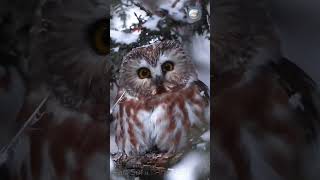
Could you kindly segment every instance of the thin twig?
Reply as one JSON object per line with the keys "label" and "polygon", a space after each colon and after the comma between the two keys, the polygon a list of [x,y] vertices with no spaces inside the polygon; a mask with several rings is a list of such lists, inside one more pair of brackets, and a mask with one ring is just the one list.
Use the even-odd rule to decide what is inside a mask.
{"label": "thin twig", "polygon": [[138,7],[142,10],[146,12],[147,16],[151,16],[150,17],[154,14],[152,12],[148,10],[139,3],[132,1],[133,4]]}
{"label": "thin twig", "polygon": [[110,110],[110,114],[112,114],[114,109],[119,102],[121,101],[123,96],[124,96],[126,92],[125,90],[116,102],[112,107]]}
{"label": "thin twig", "polygon": [[1,149],[0,154],[6,153],[15,143],[27,127],[32,123],[34,118],[39,112],[39,111],[41,108],[45,103],[48,99],[49,95],[47,95],[41,102],[32,114],[28,119],[23,125],[20,129],[12,139],[6,146]]}
{"label": "thin twig", "polygon": [[156,175],[163,175],[168,169],[172,164],[176,164],[179,160],[181,160],[183,153],[179,153],[174,155],[170,155],[163,153],[158,154],[156,153],[147,153],[147,154],[135,156],[125,156],[120,155],[118,158],[119,154],[112,155],[112,159],[117,167],[117,171],[119,174],[123,174],[134,177],[136,176],[149,175],[153,174]]}

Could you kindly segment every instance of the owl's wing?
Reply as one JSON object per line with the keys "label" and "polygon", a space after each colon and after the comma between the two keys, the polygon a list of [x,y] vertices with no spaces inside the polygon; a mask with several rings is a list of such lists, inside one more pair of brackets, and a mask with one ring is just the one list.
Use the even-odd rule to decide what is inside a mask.
{"label": "owl's wing", "polygon": [[[216,169],[228,169],[223,171],[215,171],[217,179],[251,179],[295,179],[299,173],[300,179],[306,179],[305,170],[318,165],[317,150],[319,146],[319,140],[317,136],[319,129],[319,89],[313,81],[299,68],[289,60],[283,58],[277,33],[266,9],[266,0],[214,0],[213,4],[213,53],[214,59],[213,63],[214,85],[214,100],[213,127],[214,147],[217,152],[213,154]],[[297,160],[301,161],[298,168],[290,164]],[[268,157],[277,157],[275,162]],[[319,177],[318,172],[314,171],[315,177]],[[280,167],[278,165],[283,163],[288,165]],[[295,136],[294,140],[282,135],[291,137]],[[281,148],[279,147],[277,142],[281,142]],[[307,163],[306,157],[310,158]]]}
{"label": "owl's wing", "polygon": [[203,92],[203,96],[202,96],[207,103],[209,103],[210,99],[210,94],[208,86],[203,82],[199,80],[195,81],[194,83],[198,88],[200,92]]}
{"label": "owl's wing", "polygon": [[[201,101],[195,104],[200,105],[201,109],[193,108],[192,108],[196,118],[189,119],[191,120],[191,124],[195,124],[195,125],[200,127],[204,125],[207,126],[210,122],[210,96],[209,89],[206,84],[199,80],[193,82],[194,87],[196,87],[196,91],[194,95],[194,97],[196,97],[200,95],[201,99]],[[193,106],[192,102],[190,105]]]}
{"label": "owl's wing", "polygon": [[315,138],[318,133],[317,127],[320,122],[320,93],[319,88],[315,81],[308,76],[303,70],[289,60],[285,58],[281,58],[281,59],[275,62],[271,62],[270,65],[273,69],[274,73],[278,75],[278,81],[286,91],[297,111],[303,114],[304,118],[301,122],[310,133],[311,137]]}
{"label": "owl's wing", "polygon": [[214,91],[219,94],[221,89],[230,88],[237,82],[241,81],[243,76],[249,75],[251,79],[258,75],[261,67],[270,69],[278,78],[280,84],[287,92],[289,96],[293,95],[297,93],[301,98],[303,104],[305,104],[308,113],[315,118],[319,120],[319,106],[317,100],[319,96],[319,89],[316,83],[302,70],[289,60],[283,57],[280,46],[280,42],[273,23],[269,15],[267,7],[268,7],[267,1],[261,0],[215,0],[213,3],[214,10],[213,21],[214,26],[213,31],[213,48],[212,50],[214,55],[213,70],[215,84]]}

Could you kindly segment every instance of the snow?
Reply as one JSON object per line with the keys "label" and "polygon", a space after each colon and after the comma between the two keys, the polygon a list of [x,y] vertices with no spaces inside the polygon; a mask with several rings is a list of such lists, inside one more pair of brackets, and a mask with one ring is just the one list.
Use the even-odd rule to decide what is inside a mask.
{"label": "snow", "polygon": [[206,7],[207,12],[210,16],[210,2],[209,2]]}
{"label": "snow", "polygon": [[[139,22],[135,14],[143,19],[147,16],[145,11],[142,10],[138,7],[134,5],[126,7],[127,6],[124,6],[118,7],[117,10],[119,9],[122,11],[115,11],[111,14],[113,15],[110,23],[111,25],[111,29],[115,29],[120,31],[123,30],[128,29],[134,24],[138,24]],[[125,12],[125,24],[123,20],[122,21],[123,16],[122,12]]]}
{"label": "snow", "polygon": [[206,170],[206,166],[208,169],[208,164],[205,163],[207,158],[206,156],[199,153],[193,152],[191,152],[183,158],[181,162],[176,165],[166,173],[165,178],[165,180],[195,180],[199,179],[199,177],[201,170]]}
{"label": "snow", "polygon": [[114,172],[113,171],[115,167],[114,163],[111,157],[110,158],[110,172]]}
{"label": "snow", "polygon": [[189,48],[191,53],[191,56],[194,61],[195,64],[198,71],[198,75],[199,79],[205,83],[208,87],[210,90],[210,41],[208,37],[210,33],[204,33],[203,35],[195,34],[191,39],[191,43]]}
{"label": "snow", "polygon": [[206,149],[206,145],[208,144],[204,143],[200,143],[196,145],[198,149],[203,150],[205,151]]}
{"label": "snow", "polygon": [[127,33],[120,31],[114,30],[110,30],[110,35],[111,39],[115,41],[117,43],[126,44],[130,44],[136,42],[138,40],[140,33],[140,32]]}
{"label": "snow", "polygon": [[144,27],[150,30],[154,31],[158,31],[160,30],[157,26],[159,22],[161,19],[162,18],[156,15],[154,15],[150,17],[143,25],[143,27]]}
{"label": "snow", "polygon": [[155,38],[153,39],[152,39],[148,42],[151,44],[155,43],[159,41],[159,38]]}
{"label": "snow", "polygon": [[210,140],[210,130],[206,131],[203,135],[202,133],[201,138],[205,141],[209,142]]}
{"label": "snow", "polygon": [[160,5],[160,9],[167,10],[170,17],[171,17],[175,20],[180,21],[185,21],[185,20],[186,14],[185,16],[184,6],[187,1],[188,0],[180,0],[173,8],[173,4],[177,1],[175,0],[168,0],[166,1]]}
{"label": "snow", "polygon": [[111,49],[115,52],[118,52],[120,48],[119,46]]}

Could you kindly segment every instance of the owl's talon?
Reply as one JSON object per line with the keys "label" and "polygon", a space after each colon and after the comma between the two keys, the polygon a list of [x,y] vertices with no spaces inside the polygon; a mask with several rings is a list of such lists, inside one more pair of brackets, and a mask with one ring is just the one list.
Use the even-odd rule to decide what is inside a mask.
{"label": "owl's talon", "polygon": [[122,160],[127,159],[128,156],[127,155],[125,152],[122,152],[115,154],[113,159],[115,162],[124,161]]}

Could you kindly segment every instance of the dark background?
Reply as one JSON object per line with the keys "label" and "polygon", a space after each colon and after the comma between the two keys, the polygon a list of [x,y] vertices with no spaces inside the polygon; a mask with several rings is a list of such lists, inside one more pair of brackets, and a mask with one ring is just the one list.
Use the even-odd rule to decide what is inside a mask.
{"label": "dark background", "polygon": [[320,23],[319,19],[320,15],[320,1],[310,0],[298,0],[294,1],[288,0],[270,0],[270,9],[271,15],[275,24],[280,35],[282,47],[283,52],[285,56],[295,63],[301,68],[315,81],[320,85],[320,71],[319,73],[320,65]]}

